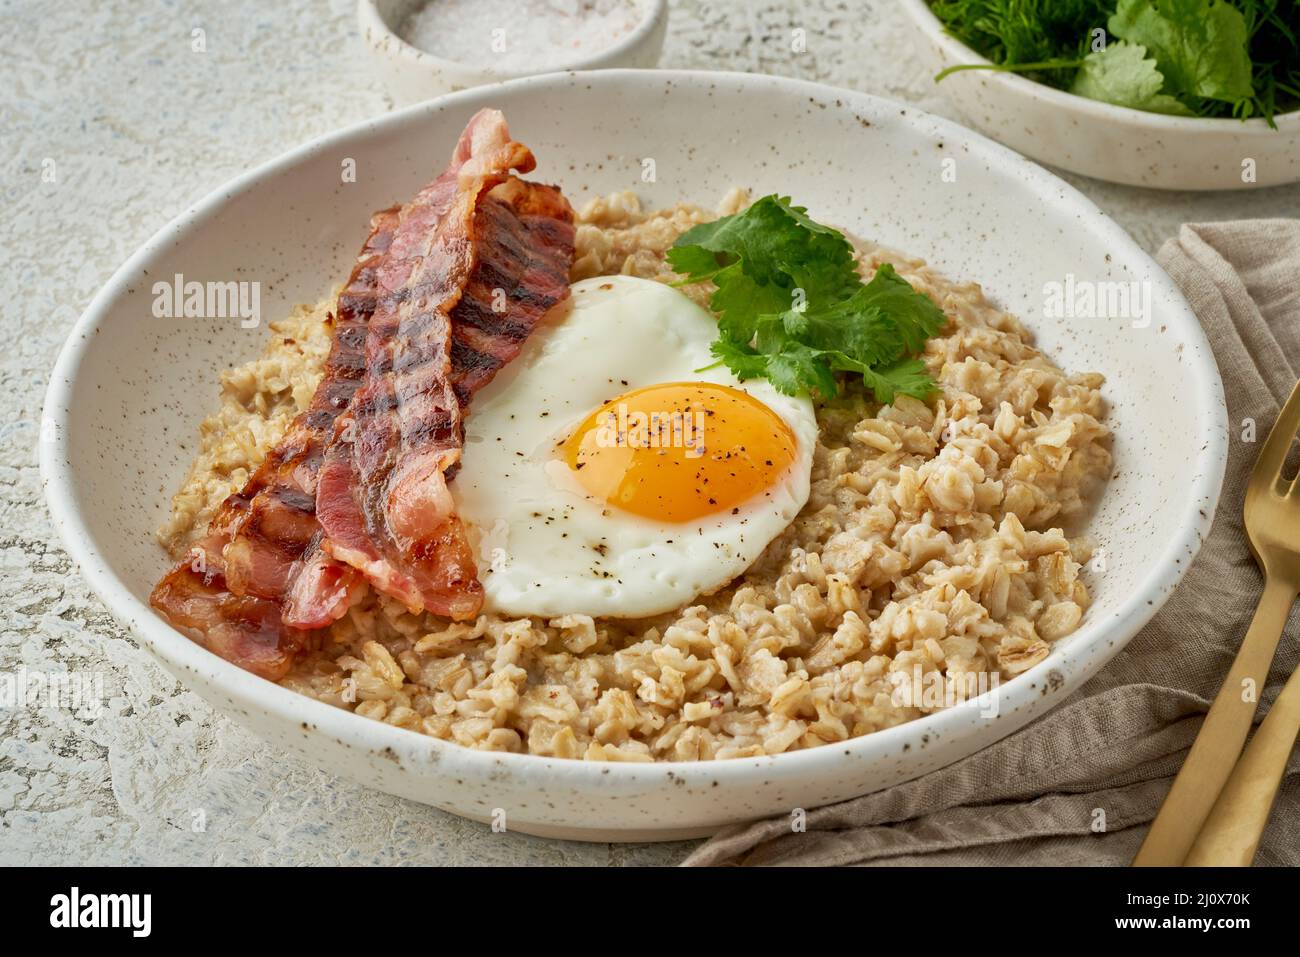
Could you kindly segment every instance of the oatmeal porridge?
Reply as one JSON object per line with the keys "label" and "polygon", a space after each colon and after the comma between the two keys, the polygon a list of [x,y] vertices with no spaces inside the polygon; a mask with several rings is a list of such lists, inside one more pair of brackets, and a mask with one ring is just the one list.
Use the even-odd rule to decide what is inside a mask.
{"label": "oatmeal porridge", "polygon": [[[944,705],[900,698],[898,675],[922,674],[960,698],[975,678],[1010,680],[1038,663],[1080,624],[1090,601],[1083,573],[1091,546],[1062,530],[1076,527],[1111,466],[1100,374],[1066,374],[1032,346],[1032,338],[1018,320],[990,303],[975,283],[952,283],[921,262],[854,240],[860,272],[867,277],[885,262],[944,311],[949,326],[926,344],[923,359],[940,392],[926,403],[903,395],[883,407],[857,382],[815,408],[818,428],[809,499],[795,520],[736,581],[673,612],[638,621],[569,614],[547,619],[484,614],[464,623],[411,612],[391,598],[369,589],[280,681],[287,688],[367,717],[472,748],[605,761],[701,760],[772,754],[837,742],[909,721]],[[202,424],[200,452],[159,536],[175,557],[182,558],[225,497],[239,490],[315,391],[330,344],[331,296],[272,325],[274,336],[261,358],[222,373],[220,409]],[[715,216],[692,204],[646,212],[631,192],[590,201],[578,218],[572,279],[621,274],[674,282],[665,254],[682,232]],[[745,208],[747,197],[733,190],[715,212],[721,217]],[[709,289],[697,284],[683,291],[705,306]]]}

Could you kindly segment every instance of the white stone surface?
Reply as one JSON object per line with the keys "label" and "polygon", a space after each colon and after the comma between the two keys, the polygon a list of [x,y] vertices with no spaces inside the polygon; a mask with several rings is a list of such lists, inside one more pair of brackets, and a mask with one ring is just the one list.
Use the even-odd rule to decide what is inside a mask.
{"label": "white stone surface", "polygon": [[[55,541],[42,501],[34,451],[48,371],[72,322],[112,271],[155,230],[190,203],[238,173],[312,137],[389,109],[354,30],[352,0],[300,2],[161,0],[0,0],[0,31],[6,55],[0,68],[1,237],[0,308],[4,346],[0,361],[0,676],[73,670],[102,680],[106,703],[100,714],[43,708],[0,709],[0,863],[189,863],[666,864],[683,858],[688,845],[583,845],[492,833],[486,827],[330,777],[268,748],[168,677],[104,611]],[[888,0],[674,3],[663,66],[762,71],[819,80],[913,102],[933,112],[951,113],[911,53],[906,24]],[[1200,194],[1148,192],[1068,177],[1152,251],[1184,221],[1300,214],[1300,185],[1250,193]],[[793,28],[807,30],[807,52],[790,53]],[[194,29],[205,31],[206,52],[192,50]]]}

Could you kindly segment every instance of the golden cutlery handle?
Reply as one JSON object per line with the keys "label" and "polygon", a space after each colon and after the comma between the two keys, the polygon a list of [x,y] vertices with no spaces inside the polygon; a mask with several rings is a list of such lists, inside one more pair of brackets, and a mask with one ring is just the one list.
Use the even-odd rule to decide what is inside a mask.
{"label": "golden cutlery handle", "polygon": [[1220,795],[1186,860],[1187,866],[1249,866],[1255,856],[1300,728],[1300,670],[1292,675],[1249,744]]}
{"label": "golden cutlery handle", "polygon": [[[1265,584],[1255,615],[1225,681],[1214,700],[1195,741],[1132,865],[1137,866],[1181,866],[1232,772],[1248,734],[1264,683],[1296,591],[1292,585],[1266,573]],[[1253,692],[1248,701],[1244,691],[1249,680]]]}

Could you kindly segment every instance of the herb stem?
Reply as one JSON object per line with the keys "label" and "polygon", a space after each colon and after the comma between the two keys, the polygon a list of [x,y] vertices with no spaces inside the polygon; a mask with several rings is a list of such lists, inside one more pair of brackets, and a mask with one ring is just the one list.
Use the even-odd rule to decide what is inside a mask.
{"label": "herb stem", "polygon": [[949,67],[937,74],[934,79],[936,83],[957,72],[973,70],[989,70],[997,72],[1010,72],[1019,73],[1061,69],[1078,68],[1084,61],[1077,59],[1056,59],[1032,63],[998,64],[993,63],[981,64],[962,64]]}

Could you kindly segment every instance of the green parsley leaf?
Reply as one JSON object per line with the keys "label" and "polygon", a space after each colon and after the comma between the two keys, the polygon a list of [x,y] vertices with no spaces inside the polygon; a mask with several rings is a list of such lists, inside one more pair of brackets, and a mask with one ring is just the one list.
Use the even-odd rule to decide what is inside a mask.
{"label": "green parsley leaf", "polygon": [[892,402],[897,394],[907,395],[923,401],[938,391],[938,387],[926,371],[924,363],[919,359],[907,359],[886,368],[873,371],[869,376],[864,373],[864,380],[877,396],[884,395],[888,397],[880,401]]}
{"label": "green parsley leaf", "polygon": [[865,288],[866,303],[880,309],[889,316],[902,340],[904,354],[920,353],[926,340],[934,336],[948,323],[942,311],[929,297],[918,292],[896,273],[893,266],[887,263],[881,265]]}
{"label": "green parsley leaf", "polygon": [[694,227],[681,236],[666,256],[670,265],[691,282],[713,280],[719,289],[711,304],[725,330],[740,342],[753,336],[752,318],[758,314],[778,312],[791,306],[795,289],[837,296],[858,281],[851,244],[837,231],[817,224],[806,215],[806,209],[792,206],[789,199],[771,195],[758,200],[741,213]]}
{"label": "green parsley leaf", "polygon": [[769,357],[759,352],[751,346],[739,344],[729,339],[721,338],[712,343],[710,349],[712,354],[726,365],[741,380],[766,377]]}
{"label": "green parsley leaf", "polygon": [[791,395],[803,392],[817,392],[826,396],[834,396],[839,389],[830,366],[825,362],[820,352],[796,341],[790,341],[780,350],[769,355],[765,375],[779,391]]}
{"label": "green parsley leaf", "polygon": [[1252,70],[1245,19],[1240,11],[1223,0],[1119,0],[1116,12],[1109,20],[1109,30],[1120,38],[1143,46],[1153,56],[1165,82],[1165,91],[1177,96],[1188,96],[1237,103],[1253,97]]}
{"label": "green parsley leaf", "polygon": [[1130,108],[1174,115],[1193,115],[1193,111],[1174,97],[1160,92],[1165,82],[1154,59],[1148,58],[1146,49],[1140,45],[1117,40],[1100,51],[1088,55],[1083,61],[1069,92],[1096,100]]}
{"label": "green parsley leaf", "polygon": [[720,338],[712,345],[712,354],[741,379],[765,377],[786,394],[807,392],[829,397],[838,393],[835,372],[858,373],[881,403],[891,402],[898,393],[924,399],[937,390],[917,355],[948,320],[929,297],[917,292],[887,264],[881,266],[868,284],[861,282],[851,244],[840,232],[810,219],[805,208],[793,206],[788,198],[771,195],[758,200],[742,212],[686,231],[667,254],[668,263],[689,283],[709,281],[716,285],[709,304],[718,317]]}

